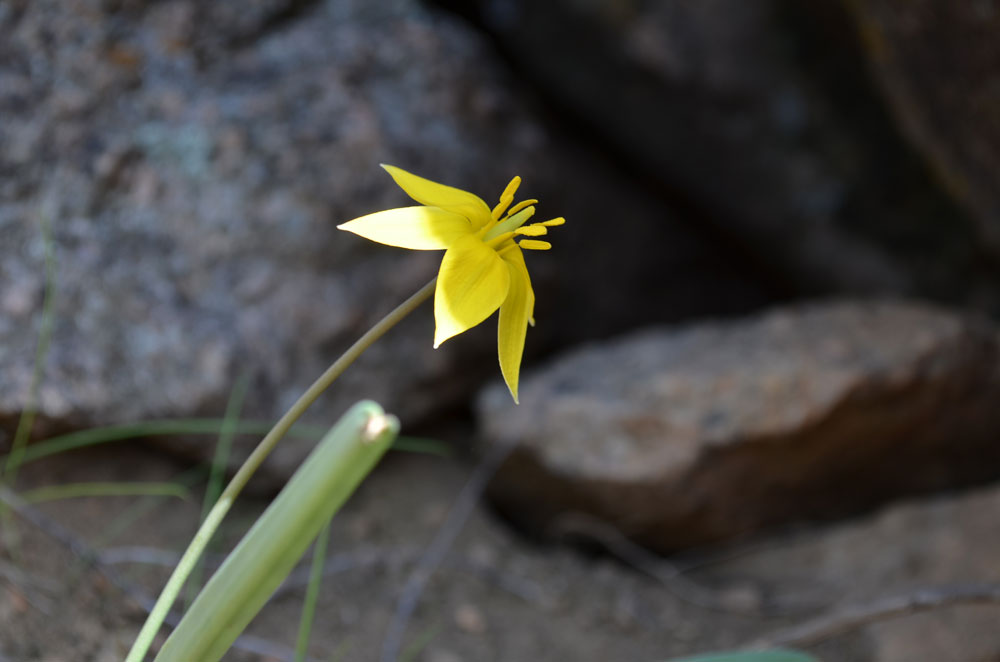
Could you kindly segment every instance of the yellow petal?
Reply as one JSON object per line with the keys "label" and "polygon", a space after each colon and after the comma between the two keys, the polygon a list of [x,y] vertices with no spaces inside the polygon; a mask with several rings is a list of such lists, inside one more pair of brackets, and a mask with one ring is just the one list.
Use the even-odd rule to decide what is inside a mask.
{"label": "yellow petal", "polygon": [[502,257],[510,273],[510,285],[506,299],[500,308],[498,331],[498,350],[501,372],[515,402],[518,403],[518,387],[520,367],[525,340],[527,326],[532,317],[534,305],[534,295],[522,253],[518,248],[505,252]]}
{"label": "yellow petal", "polygon": [[474,232],[471,223],[464,216],[435,207],[415,206],[387,210],[367,215],[338,226],[338,228],[386,245],[418,250],[434,250],[445,249],[462,236]]}
{"label": "yellow petal", "polygon": [[434,306],[436,323],[434,348],[449,338],[463,332],[485,320],[498,308],[507,296],[510,280],[509,269],[494,249],[490,248],[474,235],[465,235],[457,239],[447,250],[442,261],[436,286]]}
{"label": "yellow petal", "polygon": [[421,204],[441,208],[462,215],[471,221],[476,230],[491,220],[491,209],[480,197],[466,191],[434,182],[390,165],[382,164],[383,168],[389,173],[397,184],[413,199]]}

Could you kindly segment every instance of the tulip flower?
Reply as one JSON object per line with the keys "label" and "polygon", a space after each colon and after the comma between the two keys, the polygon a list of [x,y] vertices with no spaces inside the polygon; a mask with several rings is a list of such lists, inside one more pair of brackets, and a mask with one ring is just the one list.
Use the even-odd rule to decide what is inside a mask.
{"label": "tulip flower", "polygon": [[527,199],[511,207],[521,177],[514,177],[502,193],[498,204],[491,209],[482,199],[471,193],[422,178],[394,166],[382,165],[398,185],[419,205],[381,211],[352,220],[337,227],[379,243],[414,250],[445,250],[438,274],[434,297],[435,330],[434,347],[484,321],[499,309],[498,352],[501,372],[514,400],[518,402],[518,382],[527,326],[533,324],[535,298],[522,250],[549,250],[552,244],[538,238],[546,235],[549,227],[561,225],[566,221],[561,217],[538,223],[527,224],[534,214],[537,200]]}

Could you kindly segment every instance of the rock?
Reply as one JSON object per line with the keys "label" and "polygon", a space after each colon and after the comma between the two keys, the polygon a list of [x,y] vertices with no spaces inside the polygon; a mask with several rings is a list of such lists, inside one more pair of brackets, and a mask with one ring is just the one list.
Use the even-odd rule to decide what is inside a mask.
{"label": "rock", "polygon": [[[935,9],[949,4],[948,0],[792,3],[786,0],[733,0],[638,2],[614,0],[492,1],[463,2],[436,0],[470,16],[494,36],[519,73],[555,105],[575,117],[585,130],[695,221],[737,247],[799,293],[897,294],[926,297],[1000,312],[999,267],[980,258],[984,236],[976,221],[961,208],[938,170],[923,163],[870,80],[865,53],[846,5],[895,6],[900,14],[923,14],[931,26]],[[966,111],[953,117],[914,98],[914,115],[930,114],[942,138],[957,149],[986,151],[976,163],[977,187],[995,196],[995,96],[989,82],[995,74],[994,18],[971,27],[979,49],[969,58],[974,67],[959,74],[961,57],[938,62],[936,46],[924,39],[924,31],[912,31],[905,43],[913,54],[905,79],[963,105]],[[944,24],[949,58],[966,44],[961,19]],[[990,3],[965,0],[948,10],[954,17]]]}
{"label": "rock", "polygon": [[1000,46],[994,38],[1000,28],[1000,10],[993,3],[974,0],[865,0],[845,3],[854,13],[870,67],[883,95],[906,136],[919,149],[937,177],[977,220],[985,249],[994,256],[1000,255],[1000,131],[1000,96],[995,92],[1000,86]]}
{"label": "rock", "polygon": [[[993,553],[1000,540],[995,514],[1000,506],[1000,488],[995,484],[976,490],[895,504],[871,515],[834,526],[819,527],[768,540],[764,546],[731,555],[718,570],[716,577],[740,577],[769,588],[771,598],[779,602],[810,596],[813,608],[792,618],[794,624],[896,596],[912,595],[917,589],[983,585],[1000,582],[1000,571]],[[1000,657],[1000,632],[996,627],[995,604],[942,606],[923,613],[902,613],[866,627],[852,629],[812,649],[823,661],[911,662],[917,660],[947,660],[957,662],[975,662]],[[761,635],[765,638],[782,629],[771,626]]]}
{"label": "rock", "polygon": [[1000,342],[992,325],[919,304],[842,302],[785,309],[742,321],[646,331],[571,352],[522,380],[521,405],[515,410],[496,387],[483,392],[477,410],[481,436],[489,444],[516,442],[515,451],[490,486],[493,499],[507,515],[542,533],[563,513],[580,511],[611,522],[634,539],[662,551],[738,537],[759,529],[798,520],[842,516],[894,497],[980,481],[998,476],[1000,416],[995,405],[1000,394]]}
{"label": "rock", "polygon": [[[53,226],[56,255],[56,328],[45,377],[61,397],[40,402],[43,416],[76,423],[217,412],[238,374],[246,370],[255,379],[255,416],[278,414],[354,338],[434,274],[434,256],[382,250],[337,232],[334,225],[370,210],[400,205],[405,198],[377,166],[379,161],[404,162],[415,170],[472,187],[483,182],[464,176],[498,140],[529,152],[538,130],[530,117],[500,101],[483,105],[481,97],[503,97],[502,78],[469,31],[404,2],[368,22],[365,3],[257,3],[251,12],[238,3],[218,3],[203,13],[196,2],[172,1],[115,8],[93,1],[69,10],[61,3],[25,3],[0,24],[6,84],[1,86],[0,169],[8,173],[0,213],[4,278],[3,375],[0,386],[0,410],[14,414],[25,401],[37,334],[43,275],[38,220],[44,214]],[[426,313],[346,377],[340,395],[325,405],[337,412],[363,394],[390,403],[404,416],[417,417],[434,405],[428,398],[409,397],[407,410],[393,392],[448,373],[449,357],[422,350],[430,345]],[[395,381],[372,376],[386,362],[394,365]],[[479,64],[474,74],[452,59]],[[514,164],[496,159],[498,170],[512,171]]]}
{"label": "rock", "polygon": [[[69,6],[59,2],[6,3],[0,13],[0,308],[0,426],[11,428],[29,399],[44,283],[40,218],[49,219],[56,258],[55,327],[38,402],[40,431],[173,416],[219,415],[238,375],[248,374],[252,384],[245,417],[275,418],[363,331],[433,275],[440,255],[387,249],[339,232],[334,225],[367,212],[409,203],[376,164],[391,162],[493,199],[514,172],[525,176],[524,193],[544,199],[539,213],[568,216],[577,229],[547,267],[543,256],[532,264],[539,292],[539,331],[529,342],[529,352],[625,329],[650,310],[670,311],[667,316],[739,310],[772,298],[732,262],[586,150],[554,137],[539,121],[479,37],[451,17],[438,16],[407,0],[376,9],[362,0],[332,3],[283,1],[198,3],[184,0],[106,3],[95,0]],[[483,379],[499,379],[493,322],[432,352],[432,320],[427,308],[372,348],[316,408],[316,418],[328,422],[361,397],[375,398],[409,425],[464,405]],[[281,476],[291,472],[312,444],[283,443],[267,467]],[[661,287],[648,277],[653,268],[664,277],[703,284],[699,294]],[[617,215],[612,238],[584,231],[612,213]],[[563,265],[590,264],[577,281],[554,277]],[[645,308],[620,297],[593,296],[623,290],[654,304]],[[202,438],[188,447],[201,458],[212,454]],[[622,260],[639,246],[654,258]]]}

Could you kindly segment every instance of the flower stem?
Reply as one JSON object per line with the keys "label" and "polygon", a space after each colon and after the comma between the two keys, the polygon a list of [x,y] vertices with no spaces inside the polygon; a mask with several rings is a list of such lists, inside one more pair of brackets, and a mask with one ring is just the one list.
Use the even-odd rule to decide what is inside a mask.
{"label": "flower stem", "polygon": [[178,563],[149,614],[125,662],[142,662],[154,638],[181,589],[222,520],[249,479],[295,422],[316,399],[372,344],[433,294],[435,287],[435,277],[371,328],[346,351],[309,387],[278,421],[252,452],[230,481],[205,519]]}

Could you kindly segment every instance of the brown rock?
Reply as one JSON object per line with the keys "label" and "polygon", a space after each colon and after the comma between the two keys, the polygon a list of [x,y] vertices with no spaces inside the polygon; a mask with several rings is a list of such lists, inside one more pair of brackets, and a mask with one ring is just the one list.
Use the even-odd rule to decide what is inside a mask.
{"label": "brown rock", "polygon": [[608,520],[636,539],[661,551],[730,538],[765,527],[802,519],[841,516],[901,494],[931,490],[997,476],[999,417],[995,404],[1000,396],[1000,344],[994,329],[984,323],[921,305],[847,302],[787,309],[744,321],[652,330],[570,353],[523,381],[520,408],[508,404],[499,388],[486,391],[478,402],[482,436],[491,443],[515,441],[518,448],[492,484],[492,495],[505,512],[541,532],[561,513],[578,510]]}

